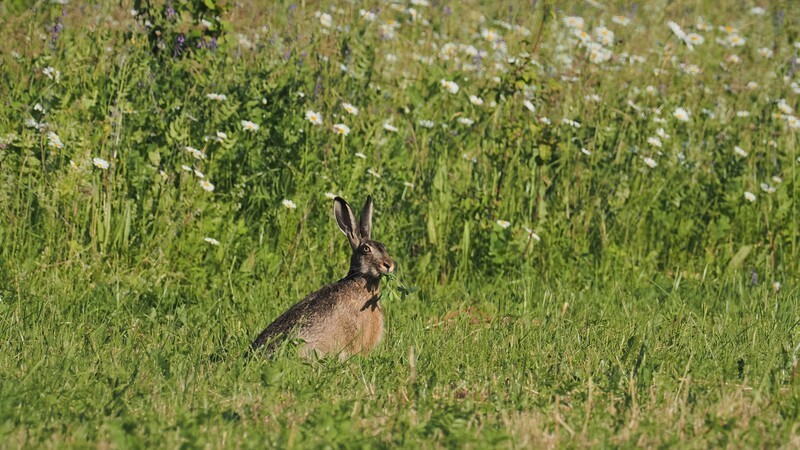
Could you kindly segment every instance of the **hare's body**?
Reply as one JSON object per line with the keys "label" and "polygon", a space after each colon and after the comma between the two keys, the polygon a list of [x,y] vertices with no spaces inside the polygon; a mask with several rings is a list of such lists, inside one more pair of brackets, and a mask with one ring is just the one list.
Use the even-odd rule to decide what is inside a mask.
{"label": "hare's body", "polygon": [[383,315],[378,304],[378,283],[363,277],[348,277],[314,292],[280,316],[260,334],[253,344],[254,348],[279,342],[281,337],[293,334],[304,341],[298,352],[303,356],[308,356],[315,352],[320,355],[333,354],[345,358],[352,355],[366,353],[373,349],[381,340],[383,332]]}
{"label": "hare's body", "polygon": [[353,252],[350,262],[350,270],[346,277],[311,294],[280,316],[263,331],[252,344],[253,349],[265,347],[270,350],[285,337],[296,337],[304,341],[299,351],[304,357],[314,353],[321,355],[337,355],[342,358],[371,351],[381,341],[384,325],[382,312],[378,304],[380,279],[381,275],[394,270],[394,263],[381,243],[370,240],[372,208],[371,197],[367,199],[358,224],[350,207],[344,200],[337,197],[334,202],[334,212],[340,228],[348,238]]}

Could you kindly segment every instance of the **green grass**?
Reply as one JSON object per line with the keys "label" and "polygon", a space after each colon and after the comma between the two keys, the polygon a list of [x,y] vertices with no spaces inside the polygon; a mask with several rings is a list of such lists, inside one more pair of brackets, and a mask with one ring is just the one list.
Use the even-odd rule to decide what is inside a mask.
{"label": "green grass", "polygon": [[[800,259],[800,157],[791,109],[799,108],[794,43],[800,39],[800,11],[790,2],[776,2],[760,16],[728,0],[717,2],[649,2],[636,10],[610,1],[601,9],[583,2],[536,5],[534,10],[509,3],[461,2],[414,7],[419,16],[381,2],[371,23],[350,3],[175,2],[176,19],[134,3],[92,5],[13,2],[0,4],[0,94],[0,447],[210,448],[319,447],[758,447],[799,447]],[[374,353],[349,359],[302,360],[287,346],[272,360],[247,356],[248,345],[266,325],[306,294],[346,274],[349,247],[334,222],[327,193],[340,194],[356,206],[370,193],[376,201],[374,233],[398,263],[398,280],[419,290],[404,298],[385,295],[386,335]],[[604,24],[616,34],[611,61],[593,63],[563,20],[570,14],[584,17],[588,33]],[[691,52],[665,25],[671,20],[706,39]],[[748,42],[742,47],[726,47],[720,25],[733,25]],[[173,51],[180,34],[194,47],[216,35],[218,48]],[[505,51],[480,36],[484,28],[502,35]],[[309,109],[322,114],[323,126],[312,125],[304,116]],[[719,20],[710,31],[696,25],[699,18]],[[325,28],[316,12],[330,12],[333,28]],[[459,83],[458,95],[445,91],[442,79]],[[330,129],[339,122],[352,129],[344,138]],[[690,111],[688,123],[673,117],[677,107]],[[611,20],[616,13],[631,17],[628,27]],[[343,101],[361,109],[357,117],[344,112]],[[259,124],[257,133],[243,130],[243,119]],[[648,143],[663,128],[660,148]],[[186,146],[201,150],[207,157],[195,159]],[[107,170],[93,165],[93,157],[109,162]],[[487,53],[476,60],[467,45]],[[215,188],[204,190],[198,172]],[[159,40],[144,20],[160,28]],[[629,64],[627,54],[646,58]]]}

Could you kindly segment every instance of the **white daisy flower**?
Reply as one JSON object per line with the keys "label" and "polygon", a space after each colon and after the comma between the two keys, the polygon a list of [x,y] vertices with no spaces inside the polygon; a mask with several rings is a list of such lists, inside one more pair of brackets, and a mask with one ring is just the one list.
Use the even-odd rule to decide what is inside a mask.
{"label": "white daisy flower", "polygon": [[738,146],[734,146],[734,153],[739,156],[742,157],[747,157],[749,153],[742,148]]}
{"label": "white daisy flower", "polygon": [[469,98],[470,102],[474,105],[478,106],[482,106],[484,104],[484,100],[481,98],[474,95],[471,95]]}
{"label": "white daisy flower", "polygon": [[688,122],[689,120],[689,114],[684,108],[680,107],[679,107],[673,112],[673,116],[680,121],[684,122]]}
{"label": "white daisy flower", "polygon": [[425,128],[432,129],[435,125],[436,124],[432,121],[422,119],[424,120],[419,120],[418,123],[421,126]]}
{"label": "white daisy flower", "polygon": [[744,194],[745,199],[749,201],[750,202],[754,202],[756,199],[756,195],[751,192],[747,191],[745,191]]}
{"label": "white daisy flower", "polygon": [[459,86],[455,82],[442,79],[440,82],[443,88],[452,94],[457,94],[459,91]]}
{"label": "white daisy flower", "polygon": [[92,161],[94,165],[98,168],[105,170],[107,170],[110,166],[109,162],[101,158],[97,157],[94,157]]}
{"label": "white daisy flower", "polygon": [[242,120],[241,123],[242,126],[244,131],[255,132],[259,130],[260,126],[257,124],[251,121],[246,120]]}
{"label": "white daisy flower", "polygon": [[60,71],[57,70],[52,67],[45,67],[47,68],[43,69],[42,73],[50,79],[55,81],[58,82],[60,81]]}
{"label": "white daisy flower", "polygon": [[334,133],[338,134],[339,135],[346,136],[350,133],[350,129],[347,125],[343,124],[336,124],[332,126]]}
{"label": "white daisy flower", "polygon": [[359,113],[359,109],[351,104],[345,102],[341,104],[344,110],[350,114],[353,115],[357,116]]}
{"label": "white daisy flower", "polygon": [[204,241],[210,244],[215,246],[219,246],[220,244],[221,243],[217,240],[213,238],[209,237],[204,237]]}
{"label": "white daisy flower", "polygon": [[205,96],[210,100],[217,101],[225,101],[228,97],[224,94],[210,93]]}
{"label": "white daisy flower", "polygon": [[319,17],[320,23],[323,27],[328,28],[332,27],[332,18],[331,14],[323,13],[319,15]]}
{"label": "white daisy flower", "polygon": [[564,24],[568,27],[575,29],[582,29],[585,24],[584,18],[577,16],[567,16],[563,18]]}
{"label": "white daisy flower", "polygon": [[626,26],[630,24],[631,20],[627,17],[619,15],[615,15],[617,16],[613,16],[611,20],[615,23],[624,26]]}
{"label": "white daisy flower", "polygon": [[295,203],[291,200],[287,199],[283,199],[281,203],[282,203],[282,205],[288,209],[296,209],[297,207]]}
{"label": "white daisy flower", "polygon": [[313,110],[308,110],[305,114],[305,118],[315,125],[321,125],[323,122],[322,115],[317,112],[311,111]]}
{"label": "white daisy flower", "polygon": [[355,155],[358,158],[362,159],[366,159],[366,155],[360,152],[356,152]]}
{"label": "white daisy flower", "polygon": [[190,146],[186,146],[185,149],[188,152],[195,158],[199,160],[206,159],[206,154],[201,151],[197,149]]}
{"label": "white daisy flower", "polygon": [[47,133],[48,145],[56,149],[63,149],[64,145],[60,138],[56,133],[51,131]]}
{"label": "white daisy flower", "polygon": [[511,223],[511,222],[504,220],[497,220],[496,222],[501,228],[506,229],[510,227]]}
{"label": "white daisy flower", "polygon": [[644,157],[643,160],[644,163],[651,168],[653,168],[657,167],[658,163],[653,159],[649,157]]}
{"label": "white daisy flower", "polygon": [[205,191],[210,192],[214,191],[215,187],[210,181],[204,179],[200,181],[201,188],[202,187]]}
{"label": "white daisy flower", "polygon": [[398,128],[391,124],[391,123],[387,121],[383,123],[383,129],[390,132],[397,132],[398,130]]}
{"label": "white daisy flower", "polygon": [[653,146],[657,148],[662,148],[662,141],[657,137],[649,137],[647,140],[648,143]]}
{"label": "white daisy flower", "polygon": [[335,193],[331,192],[327,192],[324,194],[327,199],[334,200],[337,196]]}

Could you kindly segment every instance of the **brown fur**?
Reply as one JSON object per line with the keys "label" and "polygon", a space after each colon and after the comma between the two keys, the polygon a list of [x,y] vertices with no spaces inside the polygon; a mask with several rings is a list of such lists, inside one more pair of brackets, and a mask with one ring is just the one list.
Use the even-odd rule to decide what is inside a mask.
{"label": "brown fur", "polygon": [[393,270],[394,264],[382,244],[369,239],[371,227],[371,198],[367,199],[359,226],[355,226],[354,216],[345,201],[337,198],[336,214],[339,225],[350,241],[353,252],[350,264],[350,271],[346,277],[311,294],[280,316],[261,333],[252,344],[253,349],[265,348],[270,351],[287,336],[300,337],[304,342],[299,350],[300,355],[309,356],[315,353],[320,356],[337,355],[342,359],[358,354],[366,354],[378,345],[382,337],[384,325],[383,316],[378,302],[379,296],[380,275]]}

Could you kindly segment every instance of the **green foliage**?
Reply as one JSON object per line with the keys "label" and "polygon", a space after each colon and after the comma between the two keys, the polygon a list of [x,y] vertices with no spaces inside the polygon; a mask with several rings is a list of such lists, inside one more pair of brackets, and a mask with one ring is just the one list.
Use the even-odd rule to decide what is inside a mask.
{"label": "green foliage", "polygon": [[[634,10],[616,1],[597,8],[587,1],[531,6],[472,2],[360,5],[311,2],[136,1],[131,5],[11,1],[0,4],[0,93],[0,339],[0,441],[11,447],[461,447],[796,446],[799,394],[797,381],[800,237],[797,80],[794,62],[800,10],[780,1],[759,16],[734,1],[649,3]],[[244,357],[249,340],[290,305],[346,272],[349,248],[331,217],[331,193],[360,204],[368,193],[375,199],[375,234],[398,263],[398,275],[382,281],[388,333],[376,353],[344,362],[297,360],[290,344],[269,361]],[[613,42],[598,47],[578,44],[582,36],[564,22],[570,13],[585,18],[584,30],[598,43],[601,24],[616,33]],[[670,20],[706,39],[691,50],[665,24]],[[735,47],[723,25],[734,26],[747,42]],[[335,123],[348,126],[348,135],[334,132]],[[700,18],[719,20],[708,29]]]}

